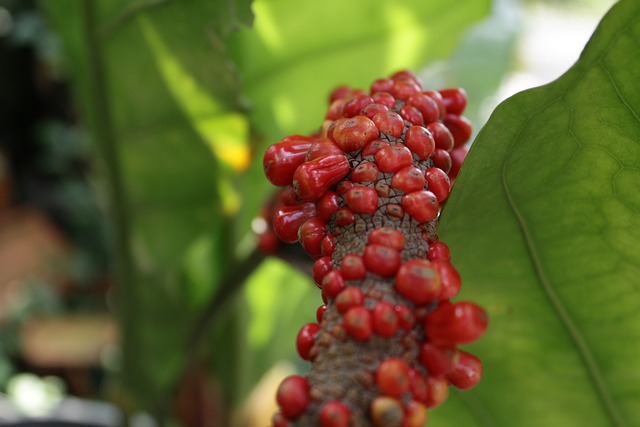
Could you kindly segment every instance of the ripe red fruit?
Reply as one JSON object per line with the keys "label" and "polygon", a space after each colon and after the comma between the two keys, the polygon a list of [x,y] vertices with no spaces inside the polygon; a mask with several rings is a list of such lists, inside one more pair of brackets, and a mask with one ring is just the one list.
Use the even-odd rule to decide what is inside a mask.
{"label": "ripe red fruit", "polygon": [[345,207],[346,208],[341,208],[336,211],[335,218],[336,223],[340,226],[345,226],[350,224],[354,222],[355,218],[354,213],[350,209]]}
{"label": "ripe red fruit", "polygon": [[331,103],[335,101],[336,100],[341,99],[347,97],[351,94],[353,93],[353,89],[346,85],[340,85],[333,89],[329,97],[329,103]]}
{"label": "ripe red fruit", "polygon": [[450,370],[453,365],[451,360],[453,355],[453,350],[449,348],[435,346],[433,343],[423,343],[420,348],[419,360],[427,370],[429,376],[438,376],[446,374]]}
{"label": "ripe red fruit", "polygon": [[353,152],[361,149],[371,141],[377,139],[380,133],[374,122],[366,116],[356,116],[351,118],[344,118],[336,120],[335,125],[328,135],[344,152]]}
{"label": "ripe red fruit", "polygon": [[293,179],[294,173],[297,167],[304,162],[307,153],[312,142],[305,140],[290,140],[284,141],[271,145],[266,151],[263,158],[263,163],[264,173],[271,183],[277,186],[285,186],[291,184]]}
{"label": "ripe red fruit", "polygon": [[372,214],[378,209],[378,194],[374,188],[362,186],[354,186],[345,194],[345,200],[352,212],[360,214]]}
{"label": "ripe red fruit", "polygon": [[279,238],[286,243],[292,243],[298,241],[298,230],[301,225],[309,219],[315,216],[316,212],[314,203],[305,202],[297,205],[287,206],[281,208],[275,211],[272,220],[273,229]]}
{"label": "ripe red fruit", "polygon": [[331,234],[327,235],[321,242],[321,251],[323,256],[331,256],[333,253],[335,249],[335,236]]}
{"label": "ripe red fruit", "polygon": [[407,104],[400,108],[399,114],[403,119],[408,121],[414,125],[420,125],[420,126],[424,124],[424,120],[421,112],[414,106]]}
{"label": "ripe red fruit", "polygon": [[303,202],[299,197],[295,191],[292,185],[286,185],[282,190],[280,194],[280,201],[286,206],[294,205]]}
{"label": "ripe red fruit", "polygon": [[354,254],[347,254],[342,260],[340,269],[343,277],[346,280],[360,280],[364,278],[366,274],[366,270],[363,259],[360,255]]}
{"label": "ripe red fruit", "polygon": [[425,177],[421,171],[421,170],[414,166],[407,166],[394,174],[391,183],[391,187],[397,189],[401,190],[407,193],[424,189],[425,181],[426,183]]}
{"label": "ripe red fruit", "polygon": [[439,275],[429,261],[421,259],[412,259],[405,262],[399,269],[395,281],[395,287],[399,293],[410,300],[417,305],[424,305],[437,299],[440,293],[440,279]]}
{"label": "ripe red fruit", "polygon": [[377,92],[372,95],[372,97],[376,103],[378,103],[386,106],[390,109],[394,109],[396,105],[396,101],[394,97],[387,91],[383,91],[385,92]]}
{"label": "ripe red fruit", "polygon": [[377,79],[371,84],[370,89],[370,93],[373,95],[379,92],[389,92],[393,86],[395,82],[391,79]]}
{"label": "ripe red fruit", "polygon": [[428,395],[428,390],[426,380],[418,371],[414,369],[409,369],[409,388],[413,398],[415,400],[422,403],[426,402]]}
{"label": "ripe red fruit", "polygon": [[433,161],[435,167],[442,169],[446,173],[448,173],[452,165],[452,161],[449,152],[443,149],[436,148],[433,153],[431,157]]}
{"label": "ripe red fruit", "polygon": [[297,336],[296,341],[296,347],[299,354],[303,360],[310,360],[309,353],[313,345],[315,340],[315,336],[320,329],[320,326],[316,323],[310,323],[303,326],[300,330]]}
{"label": "ripe red fruit", "polygon": [[402,403],[398,400],[394,398],[386,396],[378,396],[372,401],[370,408],[370,417],[376,427],[400,426],[404,416],[404,411],[402,407]]}
{"label": "ripe red fruit", "polygon": [[422,93],[433,99],[436,104],[438,107],[439,115],[439,119],[443,119],[447,112],[443,97],[442,96],[439,92],[435,91],[423,91]]}
{"label": "ripe red fruit", "polygon": [[316,258],[320,257],[322,253],[321,248],[321,243],[327,233],[326,228],[326,223],[316,216],[307,220],[299,227],[298,234],[298,240],[304,249],[312,258]]}
{"label": "ripe red fruit", "polygon": [[338,183],[336,187],[336,193],[340,196],[344,195],[344,194],[355,185],[349,180],[343,180]]}
{"label": "ripe red fruit", "polygon": [[475,304],[470,302],[460,302],[455,304],[449,303],[442,303],[432,312],[425,318],[425,332],[428,340],[434,344],[444,346],[454,346],[460,344],[466,344],[474,341],[480,337],[486,329],[488,321],[486,312],[482,308]]}
{"label": "ripe red fruit", "polygon": [[369,234],[367,240],[368,244],[377,244],[395,249],[395,250],[400,251],[404,248],[405,243],[405,239],[403,234],[399,231],[389,227],[382,227],[372,230]]}
{"label": "ripe red fruit", "polygon": [[345,283],[340,271],[341,270],[332,270],[325,275],[321,283],[322,287],[322,291],[323,295],[327,298],[335,298],[345,287]]}
{"label": "ripe red fruit", "polygon": [[454,180],[457,176],[469,150],[469,146],[464,145],[453,149],[450,154],[451,164],[448,174],[451,180]]}
{"label": "ripe red fruit", "polygon": [[316,318],[318,323],[321,323],[324,316],[328,309],[328,307],[324,304],[320,306],[319,306],[317,310],[316,311]]}
{"label": "ripe red fruit", "polygon": [[364,295],[361,289],[357,287],[347,287],[340,292],[336,297],[335,302],[338,312],[344,313],[353,307],[360,306],[364,303]]}
{"label": "ripe red fruit", "polygon": [[309,161],[330,155],[339,155],[345,153],[337,145],[330,140],[326,138],[320,138],[312,143],[308,151],[306,156],[305,161]]}
{"label": "ripe red fruit", "polygon": [[373,331],[372,326],[371,314],[364,306],[356,306],[349,309],[344,315],[343,322],[343,326],[349,336],[358,341],[367,341],[371,336]]}
{"label": "ripe red fruit", "polygon": [[300,198],[306,201],[313,201],[317,200],[333,185],[340,181],[350,171],[350,166],[346,156],[339,154],[334,155],[330,155],[305,162],[296,169],[293,180],[293,185]]}
{"label": "ripe red fruit", "polygon": [[435,143],[436,148],[439,148],[449,152],[453,149],[454,145],[454,141],[453,136],[447,127],[443,123],[439,122],[434,122],[427,125],[426,127],[433,136]]}
{"label": "ripe red fruit", "polygon": [[361,152],[361,156],[363,159],[368,156],[373,156],[379,149],[390,146],[389,145],[389,143],[385,141],[380,140],[376,140],[372,141],[364,147],[362,151]]}
{"label": "ripe red fruit", "polygon": [[337,401],[332,401],[325,404],[319,412],[319,422],[322,427],[349,427],[351,413],[348,407],[342,403]]}
{"label": "ripe red fruit", "polygon": [[405,408],[405,416],[403,420],[402,427],[423,427],[427,420],[427,408],[422,404],[416,401],[410,401]]}
{"label": "ripe red fruit", "polygon": [[346,101],[343,97],[332,101],[329,107],[325,116],[325,119],[330,120],[335,120],[343,117],[343,108]]}
{"label": "ripe red fruit", "polygon": [[395,81],[410,81],[418,86],[422,87],[422,81],[412,71],[407,69],[403,69],[396,72],[391,75],[390,78]]}
{"label": "ripe red fruit", "polygon": [[416,321],[416,317],[414,313],[407,305],[400,304],[393,307],[398,317],[399,326],[406,330],[411,330],[414,326]]}
{"label": "ripe red fruit", "polygon": [[466,117],[457,115],[447,114],[443,120],[443,124],[448,128],[453,138],[454,144],[454,148],[460,147],[469,140],[472,134],[473,129],[471,123]]}
{"label": "ripe red fruit", "polygon": [[385,105],[377,103],[371,103],[363,108],[361,112],[363,114],[369,118],[371,119],[378,113],[385,112],[389,111],[389,108]]}
{"label": "ripe red fruit", "polygon": [[377,166],[374,162],[366,162],[366,161],[359,164],[352,172],[350,178],[354,182],[361,183],[372,182],[378,180],[379,170]]}
{"label": "ripe red fruit", "polygon": [[449,385],[448,381],[445,376],[426,376],[428,395],[426,402],[424,402],[427,408],[433,408],[439,406],[447,400],[449,393]]}
{"label": "ripe red fruit", "polygon": [[390,89],[390,93],[397,99],[402,100],[406,100],[413,95],[421,91],[421,86],[413,81],[409,80],[401,80],[395,82],[394,86]]}
{"label": "ripe red fruit", "polygon": [[307,381],[303,376],[297,375],[293,375],[284,379],[279,386],[276,395],[276,400],[284,416],[290,419],[294,419],[300,416],[307,408],[309,401],[309,385]]}
{"label": "ripe red fruit", "polygon": [[403,210],[410,215],[417,221],[421,223],[427,222],[437,218],[439,210],[439,206],[436,195],[431,192],[432,191],[422,190],[409,193],[402,196],[401,203]]}
{"label": "ripe red fruit", "polygon": [[441,259],[437,259],[432,262],[441,277],[441,286],[439,300],[447,300],[456,296],[461,288],[461,278],[458,272],[452,264],[447,260]]}
{"label": "ripe red fruit", "polygon": [[395,275],[401,263],[401,258],[399,253],[397,250],[378,244],[370,244],[365,247],[363,257],[364,262],[367,270],[382,277],[391,277]]}
{"label": "ripe red fruit", "polygon": [[432,261],[437,260],[450,261],[451,259],[450,252],[448,247],[445,243],[438,241],[429,244],[427,258]]}
{"label": "ripe red fruit", "polygon": [[405,145],[409,150],[417,155],[422,160],[426,159],[434,153],[435,147],[435,142],[432,135],[425,127],[419,126],[410,126],[406,132],[404,141]]}
{"label": "ripe red fruit", "polygon": [[352,97],[348,99],[344,105],[343,109],[343,113],[344,117],[349,118],[360,114],[362,109],[368,105],[373,103],[375,101],[369,96],[364,94],[360,94]]}
{"label": "ripe red fruit", "polygon": [[374,307],[372,314],[372,319],[373,329],[376,334],[385,337],[389,337],[395,335],[398,329],[398,318],[393,305],[385,301],[379,301]]}
{"label": "ripe red fruit", "polygon": [[462,114],[466,107],[467,103],[467,95],[464,89],[460,88],[449,88],[438,91],[442,97],[447,113],[458,115]]}
{"label": "ripe red fruit", "polygon": [[339,207],[339,197],[334,191],[328,190],[317,200],[316,205],[317,216],[324,221],[328,221]]}
{"label": "ripe red fruit", "polygon": [[378,166],[379,170],[385,173],[394,173],[403,168],[412,165],[413,159],[411,152],[408,148],[402,145],[401,144],[385,147],[375,153],[375,159]]}
{"label": "ripe red fruit", "polygon": [[398,138],[401,136],[404,129],[404,121],[402,117],[398,113],[391,111],[387,111],[375,114],[372,119],[375,124],[381,133],[389,135]]}
{"label": "ripe red fruit", "polygon": [[394,397],[399,397],[409,390],[409,368],[404,360],[397,358],[387,358],[381,362],[376,371],[375,379],[377,387],[378,387],[383,395]]}
{"label": "ripe red fruit", "polygon": [[441,169],[436,167],[433,167],[426,170],[425,174],[427,185],[428,190],[435,194],[438,202],[440,203],[447,199],[450,192],[450,186],[451,188],[450,180],[447,174]]}
{"label": "ripe red fruit", "polygon": [[464,390],[472,388],[480,381],[482,374],[482,363],[480,359],[473,354],[457,349],[452,357],[453,365],[446,375],[451,385],[459,389]]}
{"label": "ripe red fruit", "polygon": [[415,107],[419,110],[423,117],[424,123],[428,124],[437,121],[439,118],[440,113],[438,107],[436,103],[433,99],[422,93],[417,94],[413,95],[407,100],[407,104]]}
{"label": "ripe red fruit", "polygon": [[324,277],[328,272],[332,270],[331,261],[331,256],[324,256],[317,259],[314,263],[312,271],[314,281],[319,288],[321,284]]}

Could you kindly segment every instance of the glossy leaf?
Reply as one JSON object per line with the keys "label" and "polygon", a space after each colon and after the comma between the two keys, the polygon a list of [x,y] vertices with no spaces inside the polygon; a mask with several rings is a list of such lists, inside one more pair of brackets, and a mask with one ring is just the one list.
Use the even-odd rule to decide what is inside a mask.
{"label": "glossy leaf", "polygon": [[490,313],[490,327],[485,337],[471,348],[485,363],[484,379],[476,389],[455,395],[444,408],[430,412],[432,423],[444,426],[639,426],[640,382],[640,296],[637,279],[640,273],[640,94],[637,84],[640,78],[640,6],[636,1],[624,0],[615,5],[601,23],[576,64],[554,83],[516,95],[499,106],[476,140],[452,192],[441,221],[440,238],[451,246],[452,257],[463,277],[463,291],[459,298],[481,301]]}

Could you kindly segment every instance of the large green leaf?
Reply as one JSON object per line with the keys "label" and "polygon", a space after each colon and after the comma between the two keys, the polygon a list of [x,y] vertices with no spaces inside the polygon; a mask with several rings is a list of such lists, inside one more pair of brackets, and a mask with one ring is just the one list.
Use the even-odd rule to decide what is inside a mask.
{"label": "large green leaf", "polygon": [[445,209],[440,226],[441,239],[451,245],[452,256],[463,277],[464,289],[460,298],[478,300],[490,311],[490,329],[484,338],[470,349],[485,361],[484,379],[474,391],[455,394],[443,408],[431,412],[433,426],[640,426],[640,294],[637,281],[640,276],[640,26],[640,3],[632,0],[623,0],[613,7],[601,23],[576,64],[556,82],[518,94],[500,105],[477,137]]}

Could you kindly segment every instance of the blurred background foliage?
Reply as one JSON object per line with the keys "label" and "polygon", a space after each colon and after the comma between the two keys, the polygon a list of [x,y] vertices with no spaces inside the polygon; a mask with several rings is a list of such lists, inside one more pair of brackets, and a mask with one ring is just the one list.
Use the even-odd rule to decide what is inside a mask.
{"label": "blurred background foliage", "polygon": [[[0,207],[2,214],[1,243],[17,254],[2,231],[20,226],[47,241],[35,240],[24,254],[40,257],[25,269],[2,278],[0,380],[7,392],[18,374],[56,375],[64,380],[59,393],[113,402],[128,415],[144,410],[160,424],[202,426],[262,425],[272,409],[272,393],[278,378],[293,370],[306,370],[296,355],[294,340],[300,326],[313,320],[320,298],[308,275],[310,262],[294,248],[282,248],[281,256],[264,258],[256,253],[252,223],[273,189],[263,177],[261,161],[265,147],[291,133],[311,133],[322,122],[328,93],[339,84],[367,88],[372,80],[402,68],[415,69],[430,89],[463,86],[471,99],[466,114],[479,130],[499,102],[516,91],[551,81],[573,62],[610,1],[460,0],[453,6],[440,1],[327,1],[304,4],[290,0],[195,0],[188,2],[165,0],[62,0],[52,1],[0,0]],[[549,58],[549,39],[564,43],[547,65],[534,60]],[[568,20],[572,23],[549,30],[541,22]],[[67,344],[47,346],[45,338]],[[547,44],[542,54],[530,53]],[[80,332],[78,324],[94,326]]]}

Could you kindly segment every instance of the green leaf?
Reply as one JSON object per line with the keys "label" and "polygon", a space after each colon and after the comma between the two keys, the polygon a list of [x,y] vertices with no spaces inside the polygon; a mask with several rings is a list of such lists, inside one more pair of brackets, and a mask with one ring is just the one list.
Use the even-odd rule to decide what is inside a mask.
{"label": "green leaf", "polygon": [[440,237],[451,246],[453,260],[462,274],[464,286],[460,299],[478,300],[490,313],[490,327],[485,337],[470,349],[481,357],[485,366],[482,384],[472,391],[456,394],[444,408],[431,412],[433,423],[443,426],[640,426],[638,407],[640,400],[640,293],[637,288],[640,271],[640,95],[640,3],[624,0],[615,5],[601,23],[576,64],[558,80],[546,86],[520,93],[499,106],[475,141],[441,218]]}

